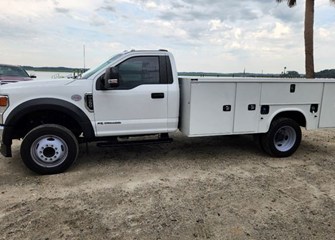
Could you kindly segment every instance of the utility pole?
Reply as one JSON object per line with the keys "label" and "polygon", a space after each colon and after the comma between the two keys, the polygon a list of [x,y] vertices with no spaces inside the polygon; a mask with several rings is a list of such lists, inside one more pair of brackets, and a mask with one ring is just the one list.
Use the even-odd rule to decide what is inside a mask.
{"label": "utility pole", "polygon": [[85,47],[85,43],[83,46],[83,56],[84,68],[84,72],[86,68],[86,58]]}

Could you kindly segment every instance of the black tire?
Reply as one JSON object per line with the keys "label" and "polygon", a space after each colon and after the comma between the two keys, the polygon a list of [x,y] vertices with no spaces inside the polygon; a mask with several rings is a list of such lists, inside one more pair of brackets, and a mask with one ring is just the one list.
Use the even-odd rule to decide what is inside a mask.
{"label": "black tire", "polygon": [[266,133],[261,135],[261,144],[264,151],[273,157],[288,157],[292,155],[296,151],[299,146],[301,142],[302,135],[300,126],[293,120],[288,118],[281,118],[274,120],[271,124],[269,131]]}
{"label": "black tire", "polygon": [[39,174],[55,174],[63,172],[68,169],[77,158],[79,150],[78,141],[72,132],[63,126],[52,124],[45,124],[32,129],[24,138],[21,145],[21,157],[25,165],[31,170]]}

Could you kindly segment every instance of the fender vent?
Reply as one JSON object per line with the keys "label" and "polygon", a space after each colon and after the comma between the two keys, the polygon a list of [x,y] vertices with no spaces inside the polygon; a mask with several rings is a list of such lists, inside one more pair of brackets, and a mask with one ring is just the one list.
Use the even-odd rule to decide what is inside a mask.
{"label": "fender vent", "polygon": [[90,92],[90,94],[86,94],[85,97],[85,105],[87,109],[91,112],[95,111],[94,110],[93,96]]}

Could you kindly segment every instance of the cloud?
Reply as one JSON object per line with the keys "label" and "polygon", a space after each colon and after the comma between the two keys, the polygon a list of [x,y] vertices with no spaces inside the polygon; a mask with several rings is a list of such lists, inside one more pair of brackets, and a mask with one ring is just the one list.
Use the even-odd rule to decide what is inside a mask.
{"label": "cloud", "polygon": [[[288,8],[286,4],[278,4],[273,0],[245,0],[241,1],[219,0],[123,0],[52,0],[48,1],[34,0],[1,0],[0,5],[0,62],[12,62],[16,64],[37,65],[48,62],[49,65],[65,65],[74,66],[81,63],[82,46],[85,42],[88,57],[87,64],[92,66],[118,51],[134,48],[164,48],[175,52],[179,71],[236,71],[245,67],[251,71],[280,72],[283,65],[300,72],[304,70],[303,28],[304,14],[304,5],[301,1],[293,8]],[[317,0],[316,5],[315,25],[316,54],[319,63],[329,67],[331,61],[321,50],[334,55],[332,41],[335,37],[333,26],[335,20],[334,7],[329,7],[329,0]]]}
{"label": "cloud", "polygon": [[104,0],[101,6],[96,10],[100,11],[98,10],[104,10],[108,12],[115,12],[116,10],[114,5],[115,3],[115,1],[111,0]]}
{"label": "cloud", "polygon": [[[17,39],[23,39],[21,40],[29,39],[35,36],[36,32],[33,28],[29,28],[30,23],[25,22],[19,25],[15,23],[13,19],[9,18],[0,18],[0,30],[1,28],[0,34],[0,38],[3,39],[8,39],[8,41],[11,41]],[[15,31],[12,30],[15,29]]]}
{"label": "cloud", "polygon": [[106,5],[108,6],[104,6],[98,9],[101,10],[105,10],[111,12],[115,12],[115,7],[111,6]]}
{"label": "cloud", "polygon": [[55,7],[55,11],[58,13],[61,13],[66,14],[70,12],[70,10],[65,8],[57,7]]}

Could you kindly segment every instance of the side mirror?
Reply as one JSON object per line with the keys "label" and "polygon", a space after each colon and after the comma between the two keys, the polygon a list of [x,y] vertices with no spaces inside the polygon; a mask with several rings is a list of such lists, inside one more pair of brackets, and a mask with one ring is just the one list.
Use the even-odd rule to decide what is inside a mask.
{"label": "side mirror", "polygon": [[107,68],[104,77],[104,85],[105,89],[109,89],[116,88],[119,86],[119,75],[118,68],[114,67],[110,67],[112,68]]}
{"label": "side mirror", "polygon": [[34,75],[30,75],[30,78],[36,78],[36,76]]}

